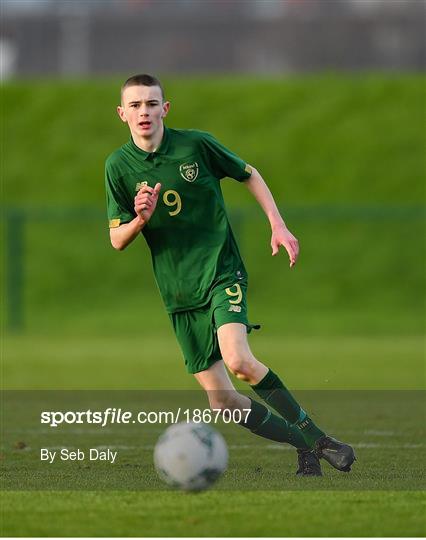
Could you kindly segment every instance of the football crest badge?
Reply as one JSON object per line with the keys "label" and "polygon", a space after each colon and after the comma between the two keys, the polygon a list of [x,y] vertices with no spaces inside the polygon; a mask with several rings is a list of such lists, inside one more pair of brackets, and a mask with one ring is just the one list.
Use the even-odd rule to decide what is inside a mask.
{"label": "football crest badge", "polygon": [[192,163],[187,163],[180,165],[179,170],[180,173],[183,179],[191,183],[195,181],[198,175],[199,169],[197,161]]}

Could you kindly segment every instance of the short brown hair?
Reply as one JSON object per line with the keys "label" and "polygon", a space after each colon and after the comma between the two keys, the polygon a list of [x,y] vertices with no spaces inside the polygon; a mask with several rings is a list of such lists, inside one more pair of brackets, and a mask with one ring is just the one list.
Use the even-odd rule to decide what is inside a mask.
{"label": "short brown hair", "polygon": [[121,99],[125,89],[131,86],[157,86],[160,88],[163,102],[165,98],[163,88],[159,80],[155,77],[148,74],[138,74],[132,76],[125,81],[121,88]]}

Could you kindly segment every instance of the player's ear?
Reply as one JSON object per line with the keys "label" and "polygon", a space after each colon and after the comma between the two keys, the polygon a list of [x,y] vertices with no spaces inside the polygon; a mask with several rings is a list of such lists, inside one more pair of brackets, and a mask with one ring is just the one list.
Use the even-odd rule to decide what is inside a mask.
{"label": "player's ear", "polygon": [[164,102],[163,105],[162,118],[166,117],[169,111],[170,107],[170,102],[168,101]]}
{"label": "player's ear", "polygon": [[117,113],[120,118],[123,122],[127,123],[127,120],[125,116],[124,108],[121,106],[117,106]]}

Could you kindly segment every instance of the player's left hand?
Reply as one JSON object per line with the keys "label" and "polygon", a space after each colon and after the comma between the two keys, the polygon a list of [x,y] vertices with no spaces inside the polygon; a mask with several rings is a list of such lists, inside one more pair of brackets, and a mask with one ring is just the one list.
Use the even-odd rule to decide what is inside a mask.
{"label": "player's left hand", "polygon": [[288,229],[287,229],[284,224],[272,229],[271,248],[272,246],[272,257],[278,254],[280,246],[283,246],[286,250],[288,254],[290,261],[290,268],[292,268],[296,263],[299,253],[299,242]]}

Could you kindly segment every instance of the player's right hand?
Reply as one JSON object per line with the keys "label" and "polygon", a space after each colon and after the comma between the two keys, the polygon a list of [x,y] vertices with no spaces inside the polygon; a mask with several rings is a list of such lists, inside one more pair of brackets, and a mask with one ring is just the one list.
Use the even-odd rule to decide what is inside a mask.
{"label": "player's right hand", "polygon": [[145,222],[148,222],[155,210],[157,204],[159,193],[161,188],[161,184],[157,183],[154,188],[147,185],[142,186],[138,192],[134,199],[134,209],[137,215],[141,217]]}

